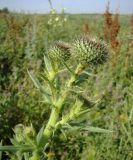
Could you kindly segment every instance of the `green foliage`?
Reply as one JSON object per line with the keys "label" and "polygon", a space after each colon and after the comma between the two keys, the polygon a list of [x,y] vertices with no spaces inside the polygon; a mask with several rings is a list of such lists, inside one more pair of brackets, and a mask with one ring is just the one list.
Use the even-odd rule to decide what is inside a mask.
{"label": "green foliage", "polygon": [[[132,61],[133,57],[131,47],[129,49],[130,37],[126,36],[130,34],[130,29],[129,22],[130,16],[120,16],[121,30],[118,37],[121,45],[118,50],[113,52],[109,50],[109,60],[104,66],[100,66],[92,70],[92,68],[82,68],[80,65],[76,71],[77,63],[81,62],[78,56],[71,57],[69,49],[74,42],[76,46],[79,44],[79,52],[73,53],[83,53],[80,49],[84,49],[88,52],[89,48],[83,48],[88,46],[88,42],[83,38],[72,41],[73,36],[81,34],[81,27],[84,21],[89,21],[89,27],[92,35],[97,36],[103,39],[103,18],[99,15],[67,15],[67,21],[65,21],[66,15],[58,15],[52,12],[48,15],[34,15],[12,14],[0,13],[0,103],[0,135],[0,139],[3,139],[3,145],[9,145],[5,148],[0,146],[0,150],[13,150],[14,154],[8,153],[12,160],[21,159],[39,159],[40,154],[44,157],[56,159],[92,159],[101,160],[105,159],[114,160],[132,160],[133,155],[132,151],[133,145],[133,128],[133,110],[132,106],[133,102],[132,68],[133,64]],[[58,122],[50,128],[50,132],[46,134],[51,136],[48,142],[43,136],[43,134],[52,109],[62,105],[59,116],[56,115],[58,120],[51,118],[52,121]],[[102,55],[104,48],[100,47],[91,40],[89,41],[92,47],[91,51],[93,52],[92,57],[97,59],[101,55],[100,64],[103,57]],[[50,55],[49,44],[59,40],[62,40],[54,44],[54,52],[51,44],[52,54],[52,58]],[[46,142],[44,150],[38,151],[37,148],[42,146],[44,141]],[[10,148],[10,143],[9,138],[14,146]],[[93,49],[97,45],[99,52]],[[118,54],[115,58],[115,66],[113,56]],[[3,159],[8,158],[3,154]],[[86,59],[90,58],[89,54]],[[32,122],[33,126],[29,126]],[[65,42],[70,42],[70,45]],[[96,57],[93,57],[95,53]],[[22,125],[16,125],[20,123]],[[81,46],[81,41],[83,42]]]}

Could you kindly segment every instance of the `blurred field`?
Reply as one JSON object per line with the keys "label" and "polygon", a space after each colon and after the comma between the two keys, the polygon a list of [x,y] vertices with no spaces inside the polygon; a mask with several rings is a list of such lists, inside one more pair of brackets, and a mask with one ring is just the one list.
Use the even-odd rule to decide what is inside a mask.
{"label": "blurred field", "polygon": [[16,124],[21,123],[26,125],[32,123],[36,130],[39,130],[44,120],[46,122],[49,116],[49,111],[48,106],[44,106],[42,102],[42,98],[32,83],[27,73],[27,69],[28,69],[37,76],[43,73],[44,68],[43,57],[47,50],[49,45],[58,40],[62,40],[71,42],[72,38],[82,34],[91,34],[92,36],[96,36],[106,41],[110,47],[110,56],[109,60],[105,65],[94,70],[93,73],[97,75],[88,78],[85,93],[93,100],[94,100],[104,95],[99,105],[99,109],[91,112],[87,114],[88,120],[87,124],[93,126],[113,130],[114,132],[109,134],[85,132],[86,133],[70,133],[67,141],[63,141],[62,138],[55,137],[55,140],[52,142],[50,150],[54,155],[54,159],[69,160],[120,160],[133,160],[133,23],[131,19],[131,15],[118,15],[116,22],[112,22],[114,27],[110,28],[106,24],[108,17],[106,16],[93,14],[75,15],[62,14],[62,15],[51,14],[47,15],[30,15],[10,13],[0,13],[0,139],[3,139],[4,144],[10,144],[9,138],[13,137],[13,129]]}

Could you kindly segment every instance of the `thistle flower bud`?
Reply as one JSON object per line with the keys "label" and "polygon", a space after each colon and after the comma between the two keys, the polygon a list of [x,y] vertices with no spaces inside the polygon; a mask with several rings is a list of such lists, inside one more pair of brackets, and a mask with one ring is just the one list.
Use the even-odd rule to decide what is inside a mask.
{"label": "thistle flower bud", "polygon": [[24,125],[23,124],[19,124],[17,125],[16,125],[14,129],[15,136],[15,140],[16,138],[17,142],[21,143],[19,142],[23,142],[24,136],[23,138],[23,133]]}
{"label": "thistle flower bud", "polygon": [[70,53],[70,49],[71,47],[68,43],[59,41],[60,42],[56,42],[53,47],[50,48],[48,54],[49,52],[49,57],[53,60],[55,61],[60,60],[64,60],[65,61],[69,59],[71,54]]}
{"label": "thistle flower bud", "polygon": [[24,133],[23,134],[28,137],[31,138],[33,138],[35,135],[35,131],[33,127],[34,126],[26,126],[24,129]]}
{"label": "thistle flower bud", "polygon": [[107,45],[102,41],[98,39],[91,38],[87,36],[84,36],[77,38],[73,44],[71,50],[71,51],[78,60],[80,64],[81,63],[84,66],[88,66],[88,65],[92,66],[100,64],[102,64],[107,60],[108,56],[108,52],[109,52],[107,48]]}

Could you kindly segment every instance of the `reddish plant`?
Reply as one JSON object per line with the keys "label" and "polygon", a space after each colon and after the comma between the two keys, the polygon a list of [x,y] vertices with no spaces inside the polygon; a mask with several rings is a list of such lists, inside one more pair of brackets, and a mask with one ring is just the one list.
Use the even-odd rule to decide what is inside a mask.
{"label": "reddish plant", "polygon": [[118,13],[113,16],[111,12],[110,14],[110,11],[109,2],[108,2],[105,13],[104,14],[105,21],[104,22],[104,37],[106,41],[110,43],[112,48],[115,49],[119,46],[119,42],[117,38],[120,28],[119,19],[119,15]]}
{"label": "reddish plant", "polygon": [[111,44],[112,48],[116,49],[119,45],[119,42],[117,38],[120,28],[119,19],[119,14],[118,13],[114,15],[113,21],[111,29]]}
{"label": "reddish plant", "polygon": [[112,13],[110,13],[109,9],[110,11],[109,6],[109,1],[106,7],[106,10],[104,14],[105,21],[104,22],[104,37],[107,42],[109,42],[110,38],[110,29],[112,25]]}
{"label": "reddish plant", "polygon": [[88,23],[84,23],[82,26],[82,32],[84,33],[88,33],[90,29],[89,30],[89,26]]}
{"label": "reddish plant", "polygon": [[133,15],[132,13],[131,20],[131,46],[133,49]]}

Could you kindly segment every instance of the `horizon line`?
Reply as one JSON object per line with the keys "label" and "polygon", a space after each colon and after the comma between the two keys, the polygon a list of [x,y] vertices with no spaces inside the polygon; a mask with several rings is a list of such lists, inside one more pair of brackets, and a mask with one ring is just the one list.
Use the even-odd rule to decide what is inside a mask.
{"label": "horizon line", "polygon": [[[0,8],[0,10],[4,10],[2,9],[7,8],[10,13],[26,14],[41,14],[39,15],[44,14],[48,14],[51,12],[49,11],[50,12],[36,11],[22,10],[11,10],[7,7],[2,7],[4,8]],[[65,12],[64,14],[74,14],[72,15],[77,14],[103,14],[107,11],[106,10],[103,12]],[[110,13],[114,14],[127,15],[132,15],[133,13],[133,12],[131,13],[126,13],[118,12],[114,12],[110,11]],[[56,15],[61,14],[62,14],[61,12],[58,12],[54,15],[58,14]]]}

